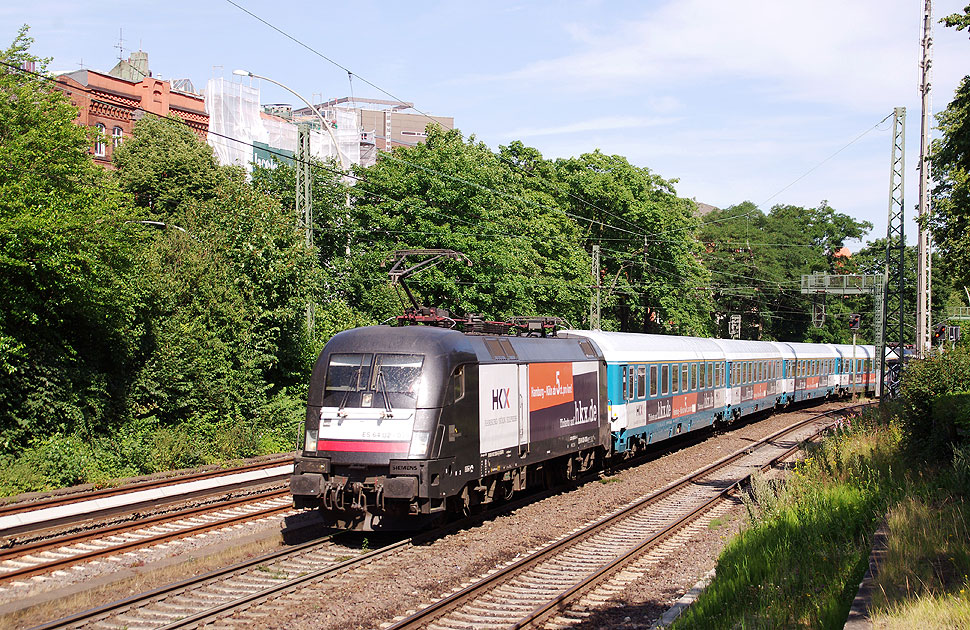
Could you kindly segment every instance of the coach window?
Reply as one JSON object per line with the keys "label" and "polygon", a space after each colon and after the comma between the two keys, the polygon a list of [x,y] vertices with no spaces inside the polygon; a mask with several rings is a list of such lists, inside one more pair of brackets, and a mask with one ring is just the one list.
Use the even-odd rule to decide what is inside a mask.
{"label": "coach window", "polygon": [[681,371],[681,392],[685,392],[689,391],[688,384],[689,386],[689,364],[684,363],[686,364],[682,364]]}
{"label": "coach window", "polygon": [[661,366],[661,381],[662,395],[669,395],[669,374],[670,366],[666,364]]}
{"label": "coach window", "polygon": [[650,396],[653,397],[657,396],[658,392],[658,382],[657,365],[650,365],[650,383],[649,387],[650,389]]}
{"label": "coach window", "polygon": [[646,370],[645,366],[640,365],[637,369],[637,399],[644,399],[646,392]]}
{"label": "coach window", "polygon": [[671,393],[675,394],[679,393],[680,365],[678,364],[672,364],[671,369],[671,376],[672,386]]}
{"label": "coach window", "polygon": [[697,390],[698,364],[692,363],[690,367],[690,389],[693,391]]}
{"label": "coach window", "polygon": [[629,374],[626,386],[627,386],[627,400],[634,400],[635,375],[635,367],[630,365],[629,370]]}
{"label": "coach window", "polygon": [[622,385],[621,390],[623,399],[626,400],[628,399],[627,392],[628,369],[627,366],[622,366]]}

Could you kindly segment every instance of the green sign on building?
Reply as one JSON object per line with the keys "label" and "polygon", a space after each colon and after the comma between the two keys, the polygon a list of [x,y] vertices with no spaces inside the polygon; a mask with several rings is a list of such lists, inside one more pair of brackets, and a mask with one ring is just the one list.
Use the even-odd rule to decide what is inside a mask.
{"label": "green sign on building", "polygon": [[275,168],[274,158],[290,166],[294,166],[294,152],[290,150],[274,148],[265,143],[253,141],[253,163],[258,166],[265,168]]}

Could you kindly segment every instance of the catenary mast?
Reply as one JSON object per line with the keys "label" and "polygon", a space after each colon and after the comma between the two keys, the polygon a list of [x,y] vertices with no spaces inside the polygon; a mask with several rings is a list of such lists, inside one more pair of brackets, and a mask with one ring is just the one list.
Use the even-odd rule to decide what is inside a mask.
{"label": "catenary mast", "polygon": [[929,189],[930,166],[929,145],[931,107],[930,92],[932,41],[932,31],[931,0],[925,0],[923,15],[921,75],[920,89],[922,102],[921,121],[920,170],[918,220],[918,235],[917,324],[915,349],[918,357],[923,358],[931,347],[932,316],[931,285],[931,236],[928,224],[930,210]]}

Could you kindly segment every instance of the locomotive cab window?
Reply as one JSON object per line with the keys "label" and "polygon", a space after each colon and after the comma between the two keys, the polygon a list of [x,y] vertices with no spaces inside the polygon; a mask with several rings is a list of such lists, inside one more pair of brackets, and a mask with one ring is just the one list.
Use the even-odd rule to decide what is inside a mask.
{"label": "locomotive cab window", "polygon": [[579,343],[580,348],[584,353],[587,358],[596,358],[596,353],[590,341],[586,340],[581,340]]}
{"label": "locomotive cab window", "polygon": [[358,391],[369,383],[370,379],[372,354],[332,354],[328,366],[326,380],[326,395],[336,392]]}
{"label": "locomotive cab window", "polygon": [[458,366],[455,370],[451,378],[451,386],[450,390],[452,401],[459,401],[465,396],[465,375],[464,366]]}
{"label": "locomotive cab window", "polygon": [[400,393],[416,397],[421,375],[424,357],[416,354],[378,354],[376,358],[371,389],[375,391],[383,391],[389,393]]}

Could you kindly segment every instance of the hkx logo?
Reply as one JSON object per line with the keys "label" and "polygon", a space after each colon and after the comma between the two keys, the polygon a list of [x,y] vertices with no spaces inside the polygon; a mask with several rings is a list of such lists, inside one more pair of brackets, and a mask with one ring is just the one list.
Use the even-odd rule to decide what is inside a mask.
{"label": "hkx logo", "polygon": [[506,409],[510,407],[510,402],[509,398],[510,392],[510,388],[506,388],[502,389],[492,389],[492,409]]}

